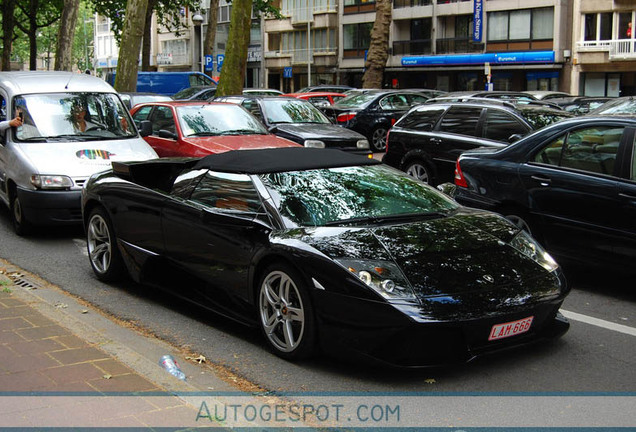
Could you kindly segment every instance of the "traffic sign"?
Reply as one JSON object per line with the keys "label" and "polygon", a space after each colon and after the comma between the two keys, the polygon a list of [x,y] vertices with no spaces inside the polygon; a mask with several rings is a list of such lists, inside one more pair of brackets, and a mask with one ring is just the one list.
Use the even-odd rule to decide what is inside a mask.
{"label": "traffic sign", "polygon": [[204,68],[206,70],[213,70],[214,58],[214,56],[212,55],[205,55],[205,59]]}
{"label": "traffic sign", "polygon": [[283,76],[283,78],[292,78],[293,73],[292,72],[292,67],[284,67]]}
{"label": "traffic sign", "polygon": [[220,72],[224,61],[224,54],[218,54],[217,57],[217,72]]}

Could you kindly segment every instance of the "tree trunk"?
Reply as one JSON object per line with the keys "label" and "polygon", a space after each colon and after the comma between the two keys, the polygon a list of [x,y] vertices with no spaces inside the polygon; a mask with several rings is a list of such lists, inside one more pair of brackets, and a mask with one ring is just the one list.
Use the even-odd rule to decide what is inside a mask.
{"label": "tree trunk", "polygon": [[29,44],[29,70],[35,71],[37,68],[37,34],[38,30],[37,23],[37,11],[39,4],[39,0],[31,0],[29,4],[29,30],[28,34]]}
{"label": "tree trunk", "polygon": [[229,32],[225,58],[221,72],[219,84],[216,91],[216,95],[222,96],[242,93],[246,70],[248,46],[250,37],[252,2],[251,0],[233,0]]}
{"label": "tree trunk", "polygon": [[204,47],[204,55],[214,55],[214,47],[218,15],[219,0],[210,0],[210,4],[208,12],[208,23],[207,30],[205,38]]}
{"label": "tree trunk", "polygon": [[59,71],[72,71],[72,50],[79,7],[80,0],[64,0],[64,4],[56,47],[55,58],[55,63],[54,70]]}
{"label": "tree trunk", "polygon": [[115,89],[120,92],[132,92],[136,91],[139,57],[143,34],[148,0],[129,0],[127,6],[125,13],[125,19],[122,31],[115,85]]}
{"label": "tree trunk", "polygon": [[6,71],[10,70],[11,53],[13,37],[14,23],[14,16],[16,3],[15,0],[3,0],[3,15],[2,19],[3,41],[2,60],[0,69]]}
{"label": "tree trunk", "polygon": [[391,0],[376,0],[376,17],[371,34],[370,46],[367,55],[367,59],[365,65],[366,70],[363,77],[363,88],[382,88],[383,75],[388,58],[389,40],[389,32],[392,19],[392,4]]}
{"label": "tree trunk", "polygon": [[154,10],[157,0],[148,0],[147,11],[146,9],[144,29],[142,43],[142,52],[141,71],[150,71],[151,40],[152,20]]}

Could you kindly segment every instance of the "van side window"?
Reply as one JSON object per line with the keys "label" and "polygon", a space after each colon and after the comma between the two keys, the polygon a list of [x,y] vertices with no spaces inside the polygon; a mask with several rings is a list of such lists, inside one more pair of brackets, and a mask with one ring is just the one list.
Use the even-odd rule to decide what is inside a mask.
{"label": "van side window", "polygon": [[7,118],[6,102],[3,96],[0,95],[0,121],[5,121]]}

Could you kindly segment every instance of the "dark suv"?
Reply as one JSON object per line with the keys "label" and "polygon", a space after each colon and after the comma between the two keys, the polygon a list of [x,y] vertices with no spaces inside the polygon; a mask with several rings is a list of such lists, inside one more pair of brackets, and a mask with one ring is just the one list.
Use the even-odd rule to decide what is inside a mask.
{"label": "dark suv", "polygon": [[389,132],[387,139],[387,149],[383,159],[384,163],[402,170],[419,179],[433,185],[453,180],[454,175],[455,162],[463,151],[480,147],[501,148],[532,131],[572,115],[564,111],[546,106],[530,104],[517,105],[507,102],[492,100],[478,100],[474,99],[460,102],[444,102],[421,105],[413,108],[400,119]]}

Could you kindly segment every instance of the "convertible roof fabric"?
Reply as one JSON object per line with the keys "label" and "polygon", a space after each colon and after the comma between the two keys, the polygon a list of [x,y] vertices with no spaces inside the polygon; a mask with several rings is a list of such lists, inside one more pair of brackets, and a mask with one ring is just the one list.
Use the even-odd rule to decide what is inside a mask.
{"label": "convertible roof fabric", "polygon": [[204,156],[192,169],[210,169],[215,171],[248,174],[258,174],[340,167],[378,164],[382,162],[361,155],[353,154],[333,149],[322,149],[297,147],[250,150],[238,150]]}

